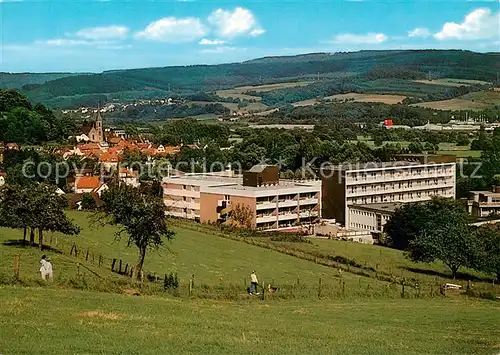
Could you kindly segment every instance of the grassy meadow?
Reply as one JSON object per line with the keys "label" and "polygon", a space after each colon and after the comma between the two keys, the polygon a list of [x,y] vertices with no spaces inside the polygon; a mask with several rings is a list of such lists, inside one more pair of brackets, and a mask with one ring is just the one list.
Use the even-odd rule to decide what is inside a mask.
{"label": "grassy meadow", "polygon": [[240,302],[196,300],[187,302],[179,299],[160,297],[139,297],[72,290],[62,290],[43,288],[22,288],[9,286],[0,288],[0,351],[5,354],[142,354],[247,354],[255,352],[270,354],[342,354],[417,355],[434,354],[439,355],[476,354],[492,355],[500,352],[500,309],[493,302],[473,300],[425,300],[313,301],[263,302],[255,298]]}
{"label": "grassy meadow", "polygon": [[[92,226],[89,221],[90,213],[68,211],[69,216],[82,227],[81,235],[74,237],[47,234],[46,240],[53,248],[43,252],[52,258],[54,266],[54,283],[48,285],[40,281],[38,271],[41,252],[37,248],[17,245],[23,232],[0,228],[0,353],[5,354],[239,354],[262,352],[273,354],[409,354],[416,355],[495,354],[500,348],[500,309],[497,302],[468,297],[459,293],[447,292],[446,297],[440,296],[437,287],[432,298],[427,295],[428,285],[446,280],[444,265],[417,265],[421,270],[411,270],[416,265],[404,258],[401,252],[380,247],[330,240],[312,240],[312,244],[274,242],[266,238],[258,238],[260,245],[252,245],[253,238],[234,240],[215,232],[213,227],[180,221],[175,222],[176,238],[158,251],[147,254],[145,268],[158,274],[173,271],[179,274],[181,285],[180,293],[163,292],[161,284],[135,283],[128,278],[111,272],[109,265],[111,258],[121,258],[124,263],[135,263],[136,248],[127,248],[125,241],[114,241],[115,226]],[[380,273],[387,272],[411,278],[416,275],[422,282],[422,295],[407,285],[405,299],[401,299],[401,286],[372,277],[322,265],[318,262],[286,254],[291,250],[298,250],[307,255],[333,255],[351,259],[367,267],[375,265]],[[244,291],[252,269],[256,270],[261,281],[272,282],[280,287],[279,293],[264,298],[247,296]],[[21,264],[19,280],[12,284],[14,255],[20,255]],[[194,273],[194,294],[188,295],[186,281]],[[69,251],[75,240],[79,250],[79,257],[69,256]],[[141,296],[120,294],[130,288],[138,290]],[[100,268],[94,260],[101,255],[104,261]],[[87,248],[90,256],[85,260]]]}
{"label": "grassy meadow", "polygon": [[493,107],[500,104],[500,92],[495,90],[493,91],[488,91],[474,92],[453,99],[447,100],[418,103],[409,106],[416,106],[440,110],[481,110]]}
{"label": "grassy meadow", "polygon": [[[219,237],[212,234],[178,227],[174,227],[177,234],[174,240],[166,243],[159,251],[152,251],[147,254],[144,267],[146,271],[161,276],[171,272],[178,273],[182,286],[186,287],[193,274],[197,285],[206,285],[211,287],[231,289],[236,294],[244,294],[249,283],[251,270],[256,270],[261,282],[276,284],[284,288],[288,285],[290,291],[298,282],[305,298],[316,294],[320,277],[324,295],[339,295],[341,291],[341,282],[345,283],[343,291],[346,296],[354,296],[369,288],[370,293],[399,295],[399,289],[388,288],[388,283],[348,273],[339,274],[338,270],[263,248]],[[126,264],[134,265],[137,258],[137,251],[135,247],[127,247],[125,240],[115,241],[115,228],[111,226],[92,226],[89,218],[92,213],[69,211],[68,213],[83,230],[77,238],[58,235],[46,235],[46,241],[56,249],[63,251],[63,255],[50,251],[43,252],[53,259],[55,280],[75,275],[78,261],[102,277],[109,277],[112,259],[121,259],[124,270]],[[0,242],[4,257],[0,261],[0,274],[12,275],[14,255],[21,255],[20,279],[37,280],[41,252],[34,247],[8,246],[9,240],[22,238],[22,231],[7,229],[0,229]],[[78,259],[68,256],[74,241],[77,245],[79,253]],[[100,255],[104,261],[100,269],[97,264]],[[93,274],[82,267],[81,271],[94,278]],[[84,262],[88,248],[89,260]]]}

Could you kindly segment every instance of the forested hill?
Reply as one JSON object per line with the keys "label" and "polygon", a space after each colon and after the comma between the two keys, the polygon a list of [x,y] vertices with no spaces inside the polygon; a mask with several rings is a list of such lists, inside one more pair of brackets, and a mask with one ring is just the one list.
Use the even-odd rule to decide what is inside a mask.
{"label": "forested hill", "polygon": [[[497,80],[497,74],[500,70],[500,53],[477,53],[468,51],[448,50],[410,50],[406,51],[364,51],[349,53],[320,53],[286,57],[270,57],[239,63],[215,65],[202,65],[108,71],[98,74],[68,76],[45,82],[26,85],[21,90],[33,101],[61,107],[68,105],[68,98],[76,98],[75,104],[85,104],[85,100],[103,100],[114,99],[123,100],[167,95],[169,88],[173,93],[183,95],[189,93],[229,88],[237,86],[306,80],[315,80],[319,73],[321,80],[353,80],[371,80],[383,78],[412,79],[426,78],[429,72],[435,78],[442,77],[481,80],[492,82]],[[5,85],[0,75],[0,87]]]}

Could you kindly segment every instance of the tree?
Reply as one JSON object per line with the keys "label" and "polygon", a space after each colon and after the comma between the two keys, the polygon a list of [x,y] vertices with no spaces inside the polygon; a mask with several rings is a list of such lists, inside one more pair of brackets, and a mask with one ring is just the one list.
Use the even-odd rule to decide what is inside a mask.
{"label": "tree", "polygon": [[427,221],[430,216],[429,206],[426,204],[405,204],[396,209],[396,210],[392,216],[387,222],[384,227],[384,231],[388,237],[387,243],[390,247],[401,250],[405,250],[408,248],[410,241],[414,239],[419,234],[421,226]]}
{"label": "tree", "polygon": [[[423,204],[414,204],[406,206],[396,212],[386,226],[385,230],[388,234],[391,241],[400,241],[402,246],[406,241],[406,256],[416,262],[432,262],[437,259],[441,261],[450,268],[454,279],[460,267],[470,265],[476,250],[476,245],[471,228],[468,223],[468,216],[466,210],[458,201],[436,197],[430,201]],[[410,223],[406,227],[401,223]],[[401,233],[408,233],[404,237]]]}
{"label": "tree", "polygon": [[82,197],[81,204],[81,208],[86,211],[95,210],[97,207],[96,203],[94,199],[90,193],[85,193]]}
{"label": "tree", "polygon": [[382,137],[378,135],[374,137],[374,142],[375,146],[379,147],[383,145],[384,142],[383,137]]}
{"label": "tree", "polygon": [[175,234],[168,226],[165,217],[165,206],[163,200],[156,196],[141,194],[139,190],[123,184],[119,185],[113,184],[101,196],[104,203],[103,212],[96,215],[98,222],[120,226],[116,234],[118,240],[122,238],[123,234],[127,234],[127,246],[135,245],[138,249],[139,256],[134,272],[137,278],[140,280],[146,254],[148,250],[157,250],[164,244],[164,239],[171,240]]}
{"label": "tree", "polygon": [[476,231],[477,240],[480,247],[476,257],[473,263],[475,269],[486,272],[496,274],[497,281],[500,281],[500,226],[496,224],[492,225],[488,224],[480,227]]}
{"label": "tree", "polygon": [[39,246],[40,250],[43,250],[43,235],[44,231],[59,232],[66,235],[77,235],[80,231],[80,227],[74,224],[66,215],[64,209],[67,205],[66,199],[55,192],[55,187],[52,185],[39,184],[35,190],[30,192],[32,195],[32,212],[33,216],[32,220],[34,221],[33,227],[38,229],[39,241]]}
{"label": "tree", "polygon": [[252,226],[253,216],[253,212],[249,206],[241,203],[236,203],[231,209],[229,216],[229,221],[238,227],[250,229]]}
{"label": "tree", "polygon": [[43,233],[48,230],[62,233],[68,235],[75,235],[80,232],[80,228],[71,221],[65,214],[64,209],[67,205],[67,201],[62,197],[57,195],[54,186],[43,184],[34,184],[27,186],[8,186],[2,189],[0,200],[0,212],[2,216],[0,219],[0,225],[5,227],[18,229],[22,228],[24,231],[24,239],[26,239],[27,228],[30,228],[30,244],[34,245],[35,232],[38,231],[39,242],[38,242],[40,250],[43,250]]}
{"label": "tree", "polygon": [[419,142],[411,142],[408,147],[408,148],[411,153],[420,154],[424,151],[424,146]]}

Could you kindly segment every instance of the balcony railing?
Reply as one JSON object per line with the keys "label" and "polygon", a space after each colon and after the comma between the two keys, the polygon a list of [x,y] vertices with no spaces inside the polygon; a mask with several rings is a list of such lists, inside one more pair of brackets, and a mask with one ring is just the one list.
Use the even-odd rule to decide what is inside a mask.
{"label": "balcony railing", "polygon": [[448,177],[454,175],[453,172],[444,170],[437,170],[439,171],[434,171],[418,173],[396,173],[392,175],[387,173],[383,175],[370,176],[366,176],[355,178],[350,177],[346,179],[346,185],[352,185],[365,184],[390,181],[411,180]]}
{"label": "balcony railing", "polygon": [[261,202],[256,204],[256,209],[259,210],[268,209],[272,209],[277,208],[277,203],[275,202]]}
{"label": "balcony railing", "polygon": [[354,197],[374,195],[384,194],[399,193],[403,193],[411,191],[419,191],[436,189],[449,188],[453,188],[453,182],[448,180],[437,183],[429,184],[414,184],[411,186],[407,186],[386,188],[378,187],[374,189],[372,188],[363,190],[358,188],[353,193],[348,189],[346,192],[347,197]]}

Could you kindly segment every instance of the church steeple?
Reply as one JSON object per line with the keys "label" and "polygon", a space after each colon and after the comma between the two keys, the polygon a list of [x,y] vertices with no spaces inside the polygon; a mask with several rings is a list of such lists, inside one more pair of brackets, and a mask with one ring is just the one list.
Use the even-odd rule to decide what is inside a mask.
{"label": "church steeple", "polygon": [[95,127],[97,135],[97,139],[99,143],[103,143],[104,141],[103,125],[102,118],[100,114],[100,110],[99,107],[98,107],[96,119],[95,123]]}

